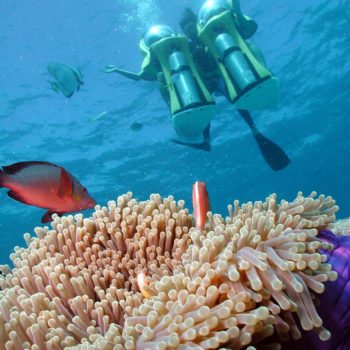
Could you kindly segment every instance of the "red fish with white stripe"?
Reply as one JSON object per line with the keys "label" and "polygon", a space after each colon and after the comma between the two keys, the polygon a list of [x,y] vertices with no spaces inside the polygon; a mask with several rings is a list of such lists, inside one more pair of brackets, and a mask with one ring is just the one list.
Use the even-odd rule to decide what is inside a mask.
{"label": "red fish with white stripe", "polygon": [[6,187],[10,189],[8,196],[22,203],[48,209],[48,211],[42,218],[43,223],[52,221],[51,217],[53,213],[61,214],[79,211],[93,208],[97,202],[89,195],[87,189],[81,185],[79,181],[71,174],[66,171],[63,167],[55,165],[51,163],[38,161],[29,161],[16,163],[8,166],[3,166],[0,172],[0,187]]}

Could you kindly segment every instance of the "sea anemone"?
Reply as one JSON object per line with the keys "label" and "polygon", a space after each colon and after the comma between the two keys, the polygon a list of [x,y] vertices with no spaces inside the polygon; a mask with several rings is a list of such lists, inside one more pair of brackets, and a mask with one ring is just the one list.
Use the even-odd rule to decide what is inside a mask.
{"label": "sea anemone", "polygon": [[333,225],[332,231],[333,231],[335,235],[340,236],[344,235],[345,236],[350,236],[350,216],[349,218],[341,219],[337,220]]}
{"label": "sea anemone", "polygon": [[[315,294],[324,292],[324,282],[336,279],[337,275],[318,249],[332,249],[332,245],[317,238],[318,230],[329,228],[338,208],[332,198],[321,195],[316,199],[316,191],[304,198],[301,191],[293,202],[282,201],[278,206],[275,193],[262,202],[229,205],[229,217],[208,213],[209,220],[203,233],[194,228],[192,217],[182,200],[175,202],[172,196],[163,199],[157,194],[151,195],[149,200],[138,202],[130,192],[108,203],[108,208],[97,206],[92,218],[84,218],[81,214],[54,219],[51,230],[47,227],[34,229],[37,237],[24,234],[28,248],[16,248],[11,256],[14,266],[0,281],[0,349],[211,349],[221,347],[236,349],[249,345],[249,349],[258,348],[275,330],[282,341],[290,335],[295,339],[301,336],[297,323],[305,330],[314,330],[323,341],[329,339],[330,333],[324,328],[315,308]],[[142,286],[149,298],[140,292],[136,277],[140,273],[145,273],[147,285]],[[271,348],[280,346],[276,343],[267,345]]]}

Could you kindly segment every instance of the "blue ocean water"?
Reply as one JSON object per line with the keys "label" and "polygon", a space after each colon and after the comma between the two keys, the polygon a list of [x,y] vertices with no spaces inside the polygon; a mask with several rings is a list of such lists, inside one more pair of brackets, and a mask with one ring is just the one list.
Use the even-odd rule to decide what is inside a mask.
{"label": "blue ocean water", "polygon": [[[226,214],[228,205],[238,198],[241,202],[261,200],[275,191],[280,199],[292,200],[300,190],[307,195],[313,190],[334,197],[340,207],[337,218],[350,216],[350,112],[350,3],[346,0],[314,0],[279,2],[268,0],[242,1],[242,11],[255,19],[259,26],[253,40],[263,52],[269,69],[278,77],[280,85],[280,103],[275,109],[251,113],[259,130],[283,149],[291,159],[291,164],[285,169],[275,172],[266,164],[249,129],[239,116],[232,105],[222,97],[216,98],[218,107],[212,123],[212,149],[210,153],[180,146],[169,141],[177,136],[172,127],[167,107],[161,99],[155,82],[135,82],[114,74],[103,74],[99,69],[109,63],[137,72],[143,60],[138,48],[139,37],[149,26],[159,23],[169,25],[180,31],[178,23],[185,5],[190,7],[197,13],[203,1],[128,0],[74,1],[29,1],[2,1],[0,30],[0,166],[28,160],[42,160],[61,165],[79,179],[99,204],[104,205],[121,194],[131,190],[138,199],[147,199],[152,192],[185,200],[190,209],[192,185],[196,180],[205,181],[209,192],[213,211]],[[25,205],[7,197],[5,188],[0,190],[0,263],[7,263],[15,245],[24,246],[23,234],[37,227],[45,210]],[[52,80],[46,68],[49,61],[68,64],[80,69],[84,76],[84,84],[79,91],[69,99],[53,91],[48,81]],[[136,122],[144,124],[141,130],[133,131],[129,128]],[[89,119],[105,111],[109,114],[93,122]]]}

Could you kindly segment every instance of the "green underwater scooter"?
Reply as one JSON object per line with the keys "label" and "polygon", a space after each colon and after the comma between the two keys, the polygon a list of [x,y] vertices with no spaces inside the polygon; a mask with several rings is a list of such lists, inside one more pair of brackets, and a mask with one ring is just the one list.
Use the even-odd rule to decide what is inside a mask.
{"label": "green underwater scooter", "polygon": [[210,121],[215,112],[216,106],[213,98],[204,84],[193,62],[189,48],[188,39],[186,36],[179,35],[169,27],[164,25],[159,25],[151,28],[140,41],[139,45],[144,57],[142,69],[147,70],[149,65],[157,66],[162,72],[166,90],[169,95],[170,107],[173,125],[179,136],[185,139],[191,139],[196,137],[201,134]]}
{"label": "green underwater scooter", "polygon": [[[238,109],[240,114],[250,128],[266,161],[275,171],[284,168],[290,161],[282,149],[258,132],[248,110],[269,108],[278,102],[278,81],[265,66],[264,59],[259,49],[250,43],[244,41],[242,37],[249,38],[256,30],[257,26],[254,21],[240,12],[238,0],[210,0],[205,3],[200,10],[197,28],[199,37],[208,48],[215,59],[219,70],[226,85],[228,98]],[[116,72],[135,80],[157,80],[160,84],[160,92],[170,108],[174,128],[181,138],[191,140],[201,134],[207,127],[215,111],[215,102],[202,80],[193,61],[190,51],[187,37],[178,34],[167,25],[158,25],[149,29],[139,43],[140,49],[144,57],[140,73],[133,73],[111,66],[104,67],[103,72]],[[186,145],[194,145],[190,143],[177,142]]]}
{"label": "green underwater scooter", "polygon": [[198,36],[208,49],[214,58],[227,89],[227,94],[229,99],[238,109],[247,110],[258,110],[270,108],[277,104],[279,96],[278,79],[255,57],[250,48],[242,37],[239,28],[236,23],[242,23],[245,18],[238,17],[226,0],[209,0],[201,8],[198,15]]}
{"label": "green underwater scooter", "polygon": [[279,87],[277,78],[267,69],[264,58],[260,50],[251,42],[247,39],[255,33],[257,25],[252,19],[242,14],[239,5],[239,0],[208,0],[199,10],[197,28],[198,36],[211,53],[215,60],[227,90],[226,96],[237,108],[240,115],[250,128],[254,137],[265,160],[274,171],[285,168],[290,163],[290,159],[281,148],[263,135],[258,131],[248,110],[256,110],[270,108],[277,104],[279,97]]}

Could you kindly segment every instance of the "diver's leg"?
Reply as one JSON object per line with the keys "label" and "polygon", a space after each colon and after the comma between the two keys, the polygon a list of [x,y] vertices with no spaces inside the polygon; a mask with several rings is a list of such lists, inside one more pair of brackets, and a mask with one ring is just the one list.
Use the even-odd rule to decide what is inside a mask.
{"label": "diver's leg", "polygon": [[203,133],[203,141],[204,139],[203,143],[204,142],[210,143],[210,121],[204,130]]}
{"label": "diver's leg", "polygon": [[210,121],[206,127],[203,132],[203,136],[202,149],[208,151],[212,150],[211,149],[210,140],[210,125],[211,127]]}

